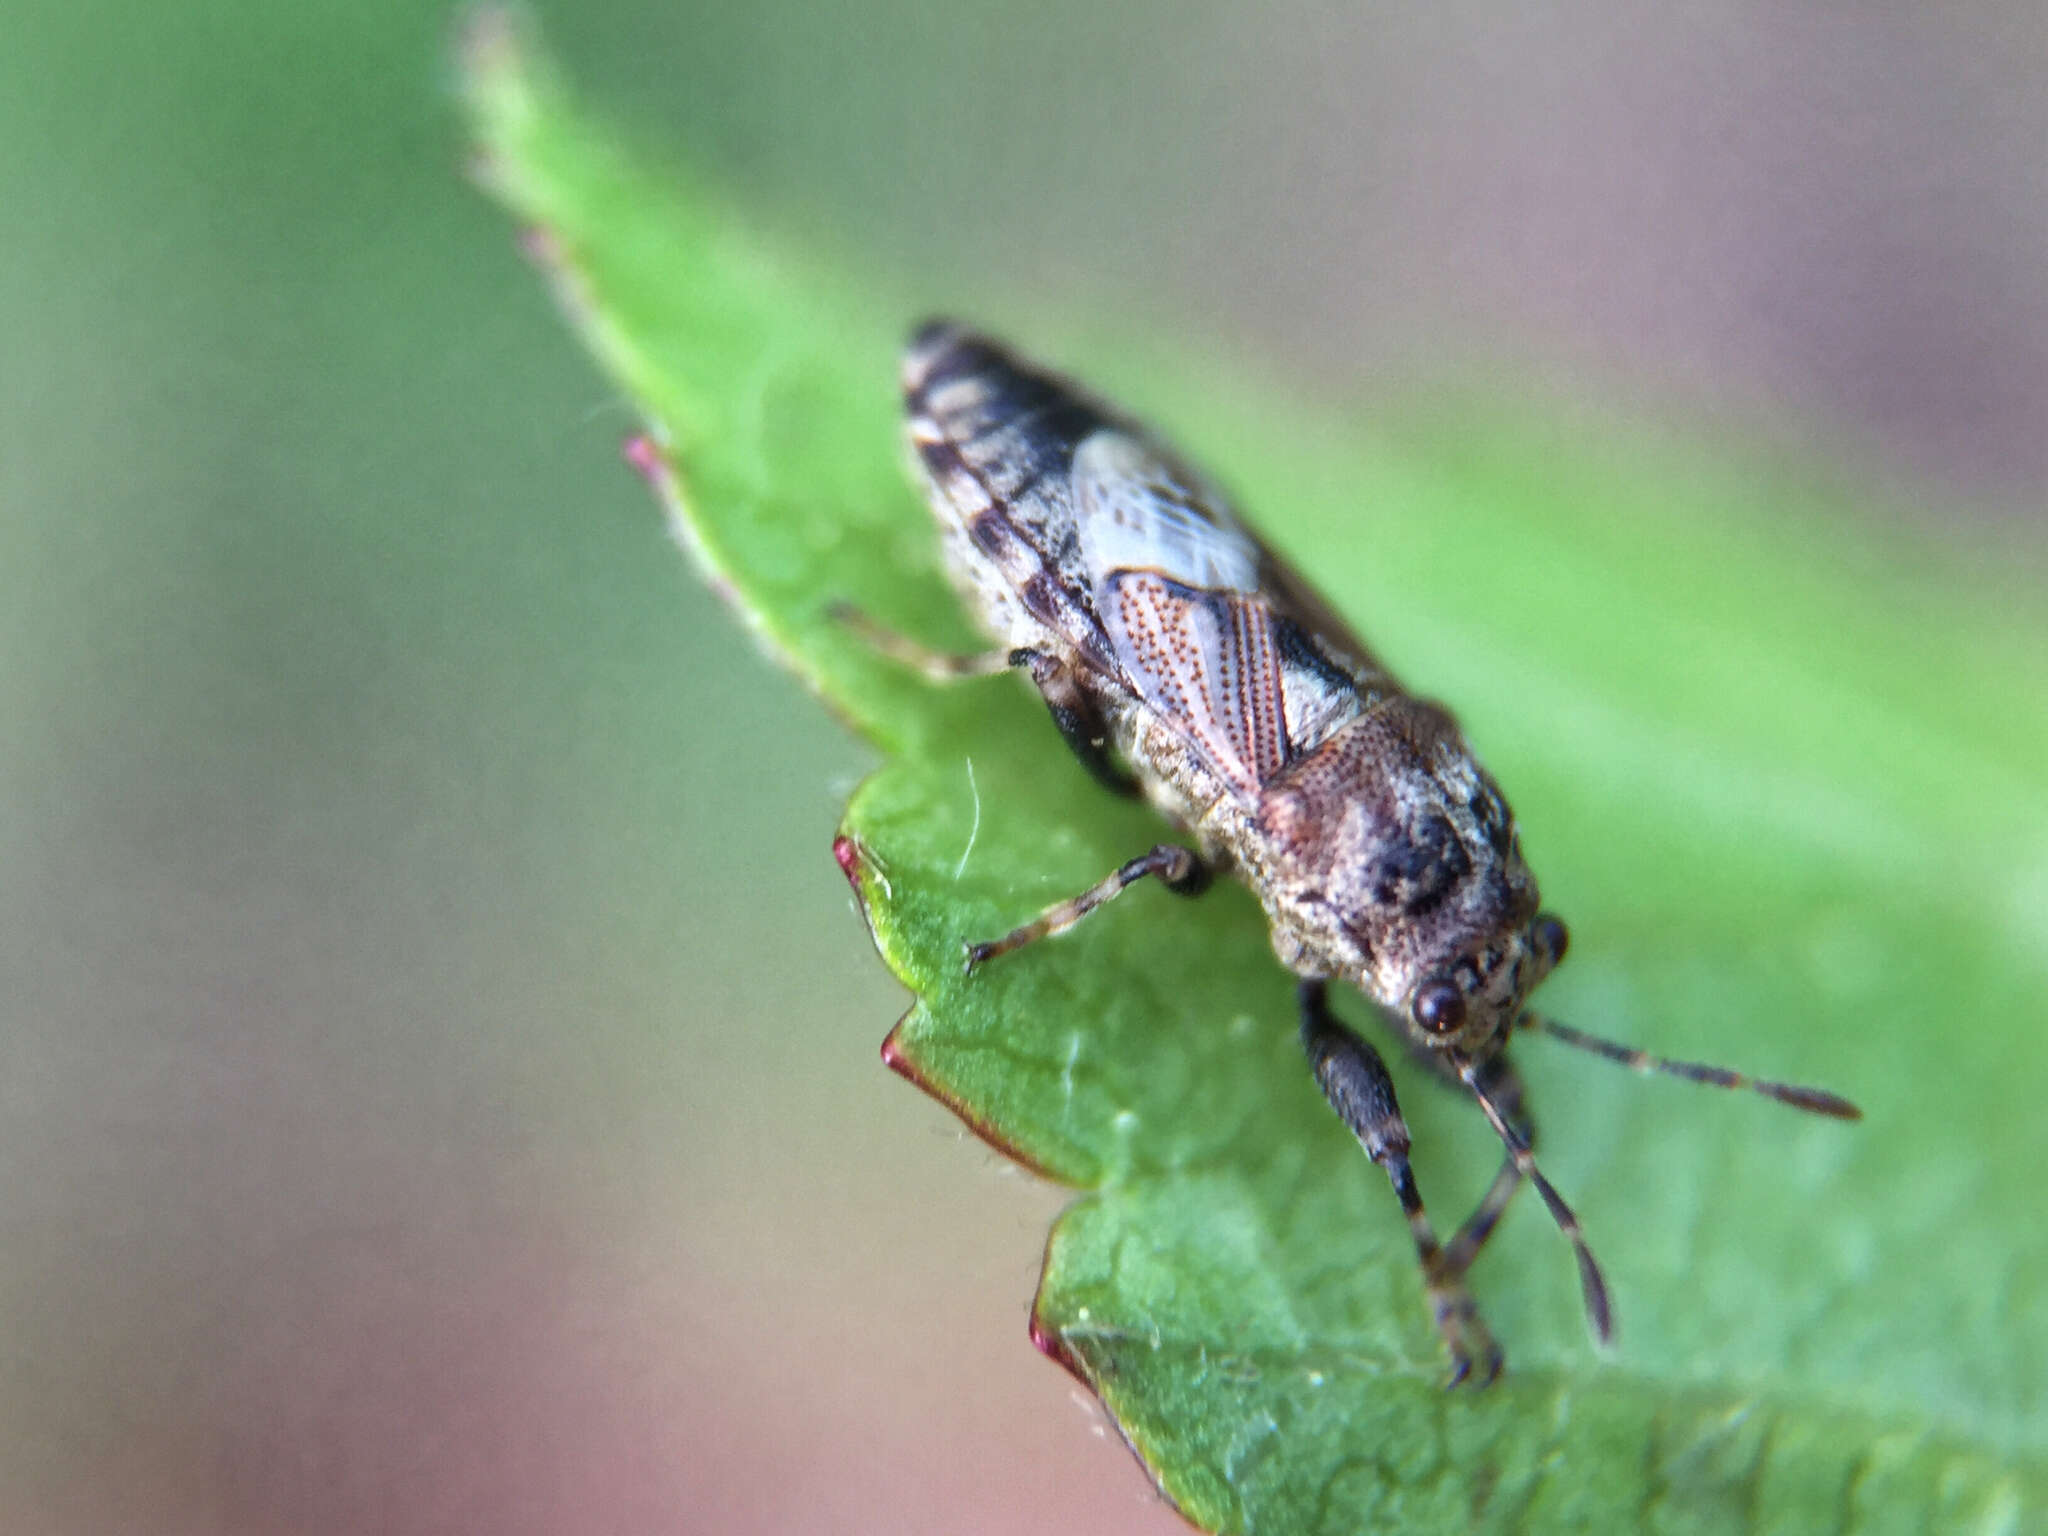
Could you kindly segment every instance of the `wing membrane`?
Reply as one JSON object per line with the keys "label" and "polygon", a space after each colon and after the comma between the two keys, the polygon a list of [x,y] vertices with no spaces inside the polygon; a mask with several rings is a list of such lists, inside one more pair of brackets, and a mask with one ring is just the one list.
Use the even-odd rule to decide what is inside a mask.
{"label": "wing membrane", "polygon": [[1105,627],[1138,696],[1190,740],[1235,793],[1249,799],[1289,760],[1282,661],[1270,612],[1259,601],[1229,593],[1192,588],[1151,571],[1125,571],[1112,574],[1099,591]]}

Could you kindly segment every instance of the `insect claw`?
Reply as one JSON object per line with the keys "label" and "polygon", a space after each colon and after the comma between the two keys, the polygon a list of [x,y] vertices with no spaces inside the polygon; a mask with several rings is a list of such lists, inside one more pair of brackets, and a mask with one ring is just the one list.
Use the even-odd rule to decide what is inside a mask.
{"label": "insect claw", "polygon": [[1455,1348],[1452,1370],[1445,1384],[1445,1391],[1454,1390],[1462,1386],[1469,1386],[1476,1391],[1483,1391],[1498,1380],[1504,1368],[1504,1350],[1488,1336],[1477,1356],[1461,1344]]}
{"label": "insect claw", "polygon": [[1475,1384],[1481,1388],[1489,1387],[1498,1380],[1504,1367],[1504,1353],[1499,1345],[1490,1342],[1487,1352],[1484,1376]]}
{"label": "insect claw", "polygon": [[1476,1391],[1482,1391],[1497,1381],[1504,1367],[1504,1352],[1474,1313],[1467,1316],[1471,1329],[1459,1328],[1458,1336],[1448,1338],[1452,1351],[1453,1369],[1445,1385],[1447,1391],[1468,1385]]}

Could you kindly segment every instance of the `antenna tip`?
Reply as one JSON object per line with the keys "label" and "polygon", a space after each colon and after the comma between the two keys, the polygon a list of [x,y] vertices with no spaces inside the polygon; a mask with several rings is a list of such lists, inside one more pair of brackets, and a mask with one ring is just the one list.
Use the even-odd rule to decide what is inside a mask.
{"label": "antenna tip", "polygon": [[1860,1121],[1864,1113],[1856,1104],[1838,1095],[1819,1089],[1791,1086],[1783,1086],[1771,1095],[1792,1106],[1809,1112],[1847,1121]]}

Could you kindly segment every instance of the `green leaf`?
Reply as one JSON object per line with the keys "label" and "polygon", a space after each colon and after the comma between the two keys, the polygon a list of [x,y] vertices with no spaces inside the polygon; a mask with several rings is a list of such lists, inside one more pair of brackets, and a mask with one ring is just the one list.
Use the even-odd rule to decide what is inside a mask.
{"label": "green leaf", "polygon": [[[764,643],[887,756],[848,807],[840,849],[884,959],[918,998],[889,1040],[889,1060],[1006,1152],[1083,1192],[1051,1234],[1033,1336],[1099,1394],[1170,1499],[1217,1530],[1989,1530],[2048,1526],[2048,1222],[2043,1221],[2048,930],[2048,623],[2024,581],[1875,538],[1808,481],[1464,400],[1372,430],[1182,353],[1078,359],[1243,487],[1264,524],[1412,682],[1451,699],[1516,804],[1549,901],[1574,922],[1575,953],[1544,995],[1558,1016],[1671,1053],[1838,1088],[1866,1107],[1862,1126],[1820,1122],[1748,1097],[1635,1079],[1545,1041],[1521,1046],[1551,1175],[1579,1207],[1615,1289],[1620,1341],[1605,1357],[1587,1338],[1568,1253],[1533,1202],[1515,1211],[1474,1280],[1510,1368],[1493,1389],[1449,1393],[1404,1229],[1384,1181],[1323,1105],[1295,1046],[1290,994],[1251,898],[1234,886],[1194,903],[1142,886],[1071,935],[962,976],[962,941],[997,934],[1159,838],[1150,813],[1094,792],[1018,681],[932,687],[854,641],[827,613],[841,599],[942,648],[976,644],[937,566],[934,530],[901,469],[892,358],[913,317],[829,264],[775,248],[706,188],[650,173],[582,115],[513,27],[487,14],[468,37],[465,77],[481,178],[520,221],[578,330],[648,424],[642,459],[686,543]],[[1448,1222],[1485,1186],[1498,1150],[1472,1106],[1398,1069],[1432,1208]]]}

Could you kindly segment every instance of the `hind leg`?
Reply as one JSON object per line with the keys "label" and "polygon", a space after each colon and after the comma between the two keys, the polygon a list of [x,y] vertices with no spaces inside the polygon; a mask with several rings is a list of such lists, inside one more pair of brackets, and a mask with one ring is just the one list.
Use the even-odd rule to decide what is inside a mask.
{"label": "hind leg", "polygon": [[1066,744],[1099,784],[1119,795],[1134,796],[1139,792],[1135,780],[1115,764],[1108,750],[1106,726],[1099,711],[1075,679],[1073,666],[1049,652],[1032,646],[965,655],[937,651],[881,625],[853,606],[839,602],[830,609],[831,617],[856,633],[877,651],[939,683],[988,676],[1015,668],[1028,670]]}

